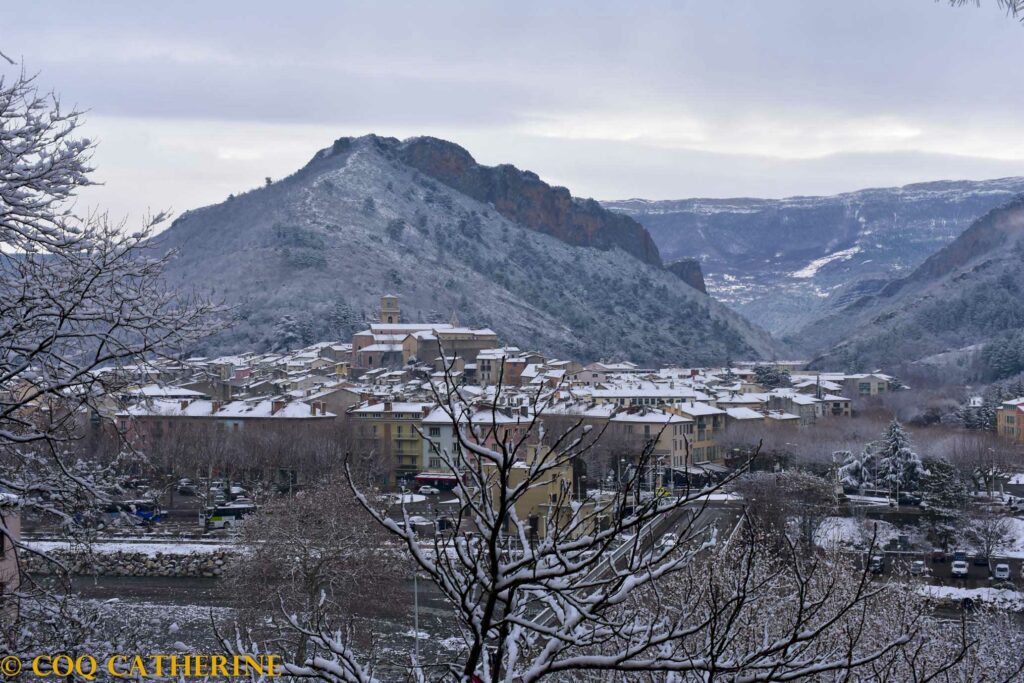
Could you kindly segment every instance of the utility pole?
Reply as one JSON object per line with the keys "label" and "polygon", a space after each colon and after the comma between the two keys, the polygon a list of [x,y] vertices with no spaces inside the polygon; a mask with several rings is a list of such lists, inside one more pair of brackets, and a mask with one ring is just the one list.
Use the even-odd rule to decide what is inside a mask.
{"label": "utility pole", "polygon": [[414,595],[414,623],[415,649],[414,647],[417,668],[420,667],[419,627],[418,612],[418,573],[414,567],[413,573]]}

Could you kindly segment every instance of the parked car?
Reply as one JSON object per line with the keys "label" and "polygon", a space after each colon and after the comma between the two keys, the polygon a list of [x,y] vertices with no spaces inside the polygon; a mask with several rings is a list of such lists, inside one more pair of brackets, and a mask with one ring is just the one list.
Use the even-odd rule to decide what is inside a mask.
{"label": "parked car", "polygon": [[869,564],[869,569],[872,574],[880,575],[885,571],[885,561],[884,556],[876,555],[871,557]]}
{"label": "parked car", "polygon": [[922,501],[920,497],[908,494],[901,494],[898,498],[898,504],[904,506],[917,506],[921,505]]}
{"label": "parked car", "polygon": [[437,488],[429,485],[425,485],[418,488],[418,493],[422,495],[439,495],[441,491]]}
{"label": "parked car", "polygon": [[922,560],[916,560],[911,563],[909,570],[909,573],[913,576],[921,576],[926,574],[927,570],[926,563]]}
{"label": "parked car", "polygon": [[1005,563],[1000,563],[995,566],[993,573],[993,578],[997,580],[1008,581],[1011,579],[1011,571],[1009,565]]}
{"label": "parked car", "polygon": [[198,489],[192,480],[188,479],[182,479],[178,481],[177,492],[181,495],[192,496],[197,495]]}
{"label": "parked car", "polygon": [[951,574],[953,578],[967,578],[969,571],[969,567],[966,560],[959,559],[955,559],[952,564],[951,569]]}
{"label": "parked car", "polygon": [[678,542],[678,536],[673,533],[666,533],[662,535],[657,544],[657,550],[663,550],[675,546]]}
{"label": "parked car", "polygon": [[966,563],[967,559],[967,554],[963,551],[955,551],[953,557],[953,561],[962,561]]}
{"label": "parked car", "polygon": [[947,559],[945,551],[938,549],[933,549],[931,556],[931,561],[934,563],[945,563]]}
{"label": "parked car", "polygon": [[145,499],[129,500],[115,504],[119,512],[127,513],[147,522],[157,522],[162,521],[163,513],[158,502],[154,499]]}

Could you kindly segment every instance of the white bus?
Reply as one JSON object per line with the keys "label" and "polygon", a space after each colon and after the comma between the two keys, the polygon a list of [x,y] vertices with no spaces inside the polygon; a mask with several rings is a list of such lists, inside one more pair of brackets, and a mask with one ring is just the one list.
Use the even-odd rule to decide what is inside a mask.
{"label": "white bus", "polygon": [[235,525],[248,515],[256,512],[257,508],[254,504],[233,502],[205,508],[200,514],[200,525],[205,529],[217,529],[228,528]]}

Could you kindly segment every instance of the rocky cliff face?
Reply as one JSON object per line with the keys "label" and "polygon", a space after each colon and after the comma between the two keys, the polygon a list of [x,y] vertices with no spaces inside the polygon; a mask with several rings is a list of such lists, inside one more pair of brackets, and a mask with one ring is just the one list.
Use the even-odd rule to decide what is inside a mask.
{"label": "rocky cliff face", "polygon": [[688,258],[684,258],[671,262],[664,267],[696,290],[706,294],[707,291],[700,262],[696,259]]}
{"label": "rocky cliff face", "polygon": [[[566,188],[550,186],[533,173],[506,164],[490,167],[478,164],[467,150],[453,143],[430,137],[420,137],[402,141],[380,138],[375,141],[381,150],[394,155],[405,164],[480,202],[493,205],[497,212],[516,223],[559,239],[571,245],[595,247],[601,249],[619,248],[648,264],[661,265],[661,258],[658,249],[650,235],[642,226],[630,217],[608,211],[594,200],[574,198]],[[346,138],[335,143],[334,150],[346,150],[352,145],[352,138]]]}

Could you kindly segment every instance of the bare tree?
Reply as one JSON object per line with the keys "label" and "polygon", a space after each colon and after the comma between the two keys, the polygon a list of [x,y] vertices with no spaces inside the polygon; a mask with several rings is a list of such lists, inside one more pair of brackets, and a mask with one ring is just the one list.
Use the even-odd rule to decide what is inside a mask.
{"label": "bare tree", "polygon": [[992,556],[1005,550],[1013,540],[1013,526],[1009,519],[988,507],[972,514],[966,534],[991,565]]}
{"label": "bare tree", "polygon": [[[82,436],[82,422],[100,415],[101,398],[117,388],[125,376],[117,367],[150,362],[153,358],[188,346],[209,329],[209,317],[217,308],[199,299],[181,296],[167,288],[160,277],[169,256],[157,253],[150,240],[154,227],[165,217],[161,214],[147,220],[139,230],[129,232],[103,214],[77,215],[74,211],[75,193],[90,183],[92,142],[79,136],[80,114],[63,110],[56,96],[40,93],[32,78],[22,73],[10,80],[0,78],[0,489],[19,497],[22,512],[43,511],[71,525],[78,510],[104,500],[110,494],[113,463],[91,463],[77,458],[72,445]],[[18,559],[29,550],[0,523],[0,533],[13,543]]]}
{"label": "bare tree", "polygon": [[[261,639],[276,651],[298,661],[319,656],[315,641],[304,633],[318,629],[326,622],[349,622],[351,618],[405,613],[404,603],[393,598],[411,571],[408,558],[401,555],[393,542],[388,546],[388,533],[367,516],[344,481],[327,479],[294,495],[275,497],[241,525],[240,542],[244,550],[229,567],[226,581],[245,617],[241,625],[266,635]],[[291,628],[291,618],[303,625],[301,629]],[[366,647],[367,640],[356,641]],[[282,607],[288,618],[282,619]]]}
{"label": "bare tree", "polygon": [[[850,584],[828,570],[834,564],[788,553],[791,582],[786,589],[761,577],[748,581],[765,556],[755,534],[733,543],[708,521],[710,499],[721,489],[681,492],[677,498],[641,492],[638,475],[653,456],[649,446],[635,456],[633,474],[619,490],[604,497],[576,496],[567,481],[573,463],[594,446],[589,429],[579,422],[559,432],[548,432],[542,416],[546,397],[537,393],[531,411],[512,429],[497,417],[497,407],[482,415],[464,403],[451,383],[438,387],[437,400],[450,417],[456,441],[452,450],[436,448],[435,453],[457,476],[454,533],[420,540],[404,507],[402,524],[382,513],[372,497],[353,485],[353,491],[369,515],[400,542],[406,553],[452,605],[465,648],[451,660],[432,665],[414,660],[408,668],[412,678],[467,681],[605,680],[626,676],[657,675],[669,680],[706,680],[720,676],[736,680],[792,680],[804,677],[839,677],[873,665],[912,642],[918,623],[908,617],[886,638],[866,638],[864,619],[882,589],[872,586],[863,570]],[[349,639],[326,623],[316,628],[292,622],[324,655],[286,664],[288,675],[332,681],[370,681],[373,669]],[[704,560],[717,551],[728,557],[739,581],[701,593],[708,601],[691,603],[681,599],[691,582],[706,579]],[[789,600],[796,606],[788,620],[775,620],[771,632],[749,632],[745,615]]]}
{"label": "bare tree", "polygon": [[776,549],[788,549],[793,541],[802,551],[813,551],[815,533],[826,517],[833,512],[836,501],[833,486],[817,475],[800,471],[789,471],[776,473],[762,472],[750,473],[741,478],[736,488],[744,498],[746,519],[754,532],[761,534],[766,542]]}

